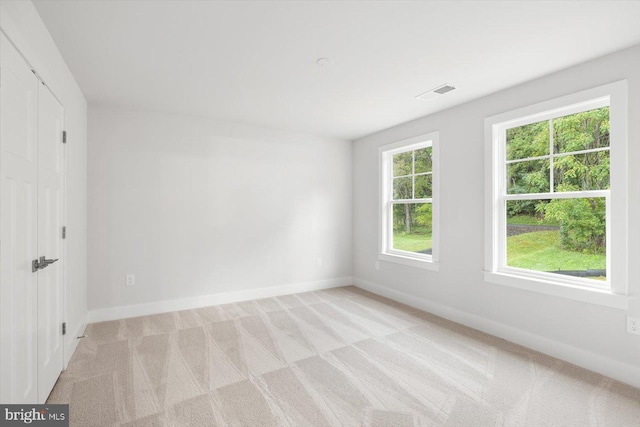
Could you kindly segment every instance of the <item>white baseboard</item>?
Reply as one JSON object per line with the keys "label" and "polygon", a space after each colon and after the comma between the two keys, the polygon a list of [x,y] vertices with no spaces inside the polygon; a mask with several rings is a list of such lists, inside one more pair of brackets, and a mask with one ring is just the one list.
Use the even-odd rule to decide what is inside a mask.
{"label": "white baseboard", "polygon": [[89,311],[88,318],[89,323],[135,317],[196,308],[215,305],[256,299],[267,298],[284,295],[326,289],[343,286],[352,285],[354,280],[350,277],[340,278],[260,288],[186,298],[125,306],[97,309]]}
{"label": "white baseboard", "polygon": [[640,367],[618,361],[544,337],[537,335],[491,320],[399,291],[359,278],[353,278],[353,284],[358,287],[371,292],[428,312],[455,322],[515,343],[615,379],[633,386],[640,388]]}
{"label": "white baseboard", "polygon": [[78,324],[75,329],[72,333],[67,332],[68,336],[67,341],[65,345],[64,360],[64,369],[66,369],[71,358],[76,349],[79,342],[78,337],[82,335],[87,325],[87,321],[88,313],[87,313]]}

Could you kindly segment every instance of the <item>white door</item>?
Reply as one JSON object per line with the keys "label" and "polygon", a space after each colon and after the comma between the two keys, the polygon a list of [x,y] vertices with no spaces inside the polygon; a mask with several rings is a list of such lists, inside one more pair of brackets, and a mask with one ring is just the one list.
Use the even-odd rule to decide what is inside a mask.
{"label": "white door", "polygon": [[39,84],[38,111],[38,255],[47,259],[50,264],[38,270],[38,400],[44,403],[62,370],[63,362],[62,307],[62,226],[63,204],[63,135],[64,109],[48,88]]}
{"label": "white door", "polygon": [[0,402],[5,403],[34,403],[38,401],[37,382],[38,378],[37,319],[38,294],[37,289],[37,274],[32,273],[31,261],[38,257],[37,221],[38,125],[37,120],[38,90],[40,85],[36,77],[4,35],[0,34],[0,226],[0,380]]}
{"label": "white door", "polygon": [[[44,403],[63,368],[62,305],[62,254],[63,178],[64,157],[62,139],[63,133],[64,109],[46,86],[41,83],[4,35],[0,34],[0,268],[0,403]],[[33,271],[33,261],[42,259],[51,263],[46,266]]]}

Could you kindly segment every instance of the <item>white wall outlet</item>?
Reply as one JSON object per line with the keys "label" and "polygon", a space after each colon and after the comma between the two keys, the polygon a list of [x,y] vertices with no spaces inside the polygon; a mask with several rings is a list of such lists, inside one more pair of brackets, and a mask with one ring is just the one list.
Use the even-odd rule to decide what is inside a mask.
{"label": "white wall outlet", "polygon": [[135,284],[135,275],[133,274],[127,274],[126,277],[126,286],[134,286]]}
{"label": "white wall outlet", "polygon": [[375,264],[375,268],[376,270],[380,270],[380,265],[379,261],[376,261]]}
{"label": "white wall outlet", "polygon": [[322,266],[322,260],[321,258],[317,258],[316,260],[316,264],[317,268],[323,267]]}
{"label": "white wall outlet", "polygon": [[633,334],[640,335],[640,318],[637,317],[627,316],[627,332]]}

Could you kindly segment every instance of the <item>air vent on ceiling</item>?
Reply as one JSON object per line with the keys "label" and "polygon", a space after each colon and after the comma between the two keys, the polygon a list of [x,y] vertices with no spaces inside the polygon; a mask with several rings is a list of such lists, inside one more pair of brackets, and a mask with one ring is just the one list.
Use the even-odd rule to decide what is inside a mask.
{"label": "air vent on ceiling", "polygon": [[418,99],[425,100],[429,100],[447,93],[457,89],[453,86],[448,84],[444,84],[419,95],[415,97]]}

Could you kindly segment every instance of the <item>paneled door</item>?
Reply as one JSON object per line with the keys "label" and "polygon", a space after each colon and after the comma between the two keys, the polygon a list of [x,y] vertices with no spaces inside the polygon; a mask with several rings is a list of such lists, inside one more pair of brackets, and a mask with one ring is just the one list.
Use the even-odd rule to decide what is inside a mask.
{"label": "paneled door", "polygon": [[0,32],[0,224],[0,337],[0,402],[5,403],[34,403],[38,401],[37,379],[38,375],[37,363],[38,359],[38,319],[37,315],[38,301],[37,275],[32,272],[32,261],[38,257],[38,198],[38,123],[37,118],[39,81],[9,41]]}
{"label": "paneled door", "polygon": [[62,369],[63,363],[62,308],[62,261],[63,173],[63,137],[64,109],[48,88],[39,84],[38,111],[38,255],[46,259],[46,267],[38,269],[38,394],[40,402],[44,402],[52,389]]}
{"label": "paneled door", "polygon": [[62,236],[64,167],[63,136],[64,109],[52,93],[36,76],[7,38],[0,32],[0,290],[0,402],[5,403],[44,403],[63,368],[62,306],[63,268]]}

